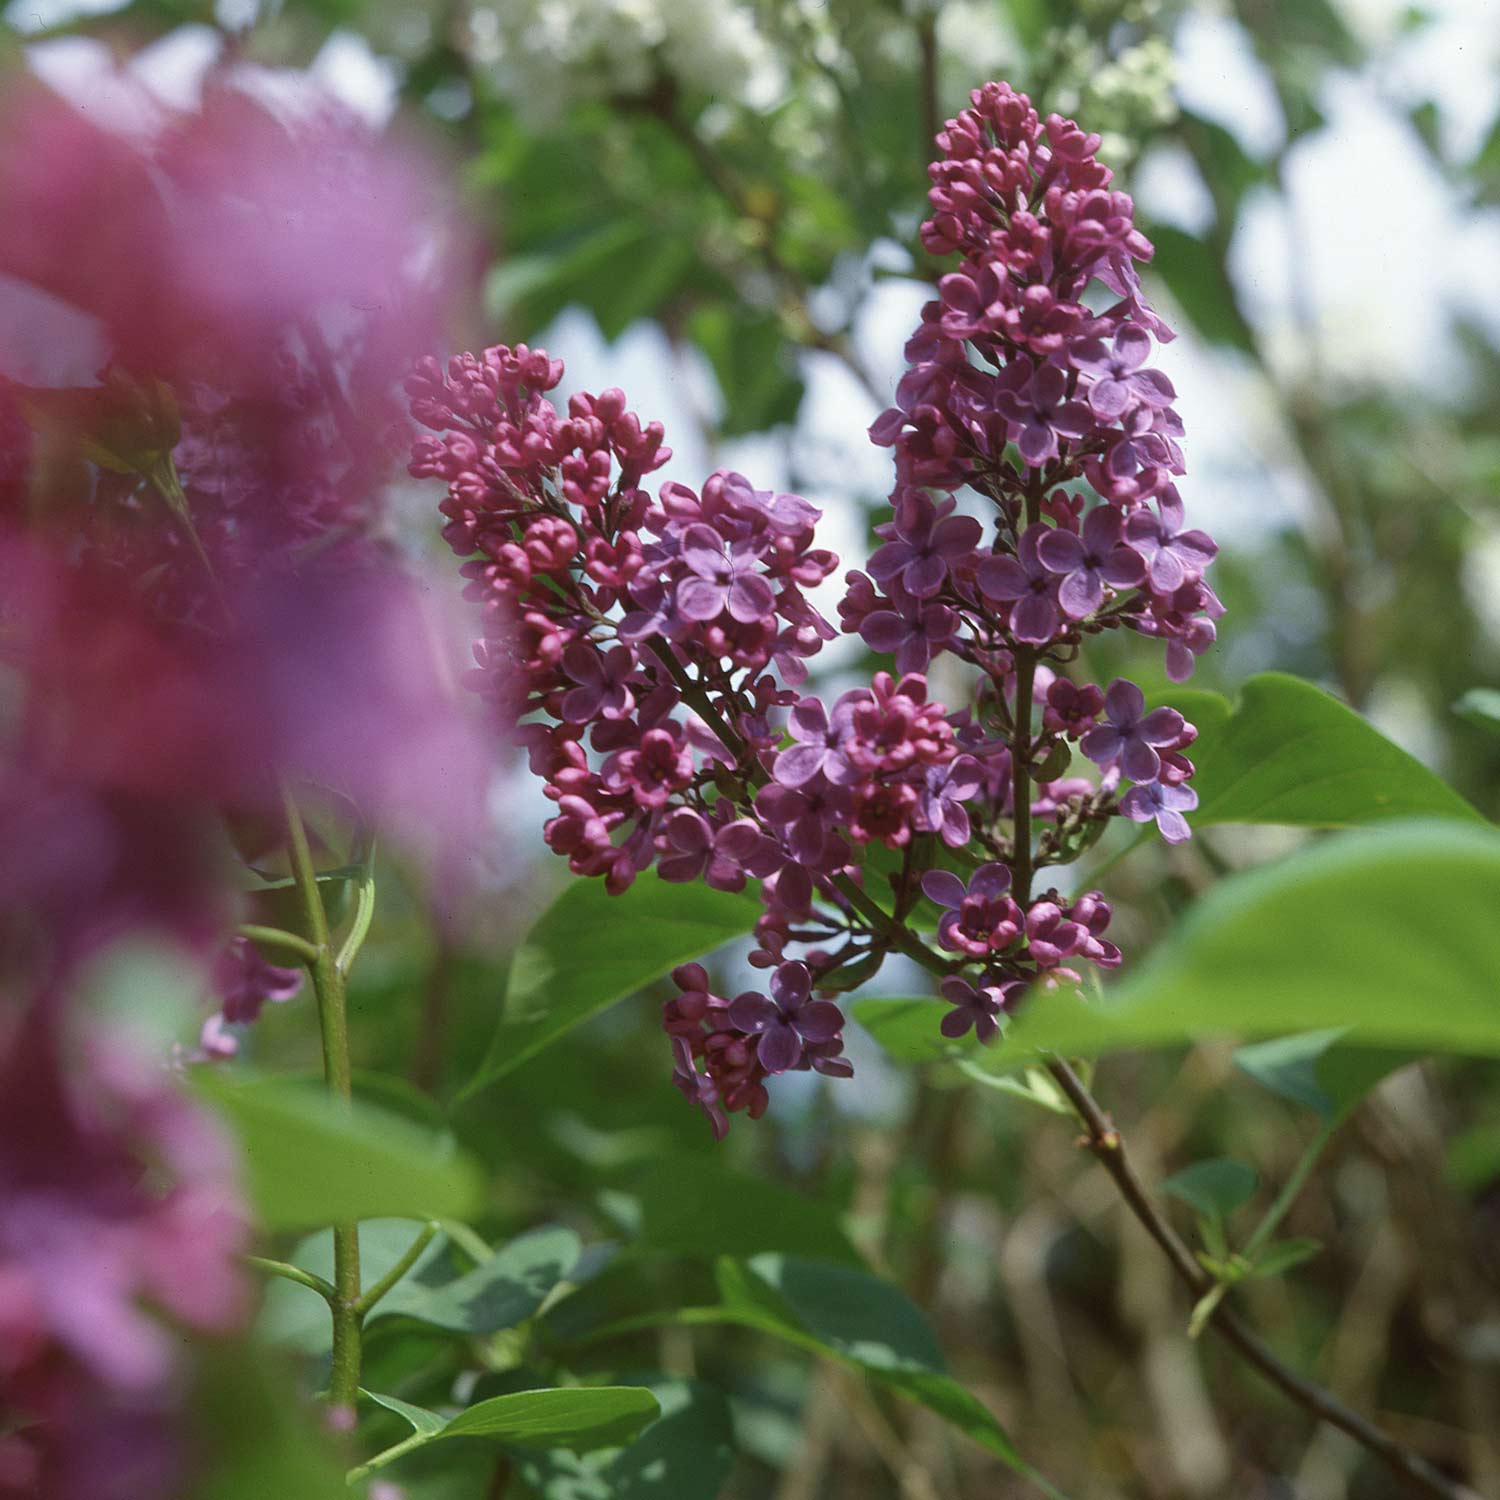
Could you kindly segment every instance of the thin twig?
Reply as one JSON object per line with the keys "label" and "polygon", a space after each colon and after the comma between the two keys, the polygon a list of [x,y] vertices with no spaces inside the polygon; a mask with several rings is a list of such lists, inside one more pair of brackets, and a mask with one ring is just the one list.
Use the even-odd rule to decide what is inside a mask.
{"label": "thin twig", "polygon": [[[1411,1482],[1420,1492],[1446,1500],[1478,1500],[1471,1490],[1447,1478],[1423,1458],[1403,1447],[1391,1436],[1312,1381],[1285,1365],[1229,1308],[1220,1305],[1209,1323],[1249,1364],[1314,1416],[1339,1428],[1384,1462],[1394,1474]],[[1181,1280],[1197,1296],[1203,1296],[1213,1285],[1213,1278],[1199,1266],[1188,1247],[1165,1220],[1132,1166],[1119,1131],[1073,1069],[1062,1059],[1053,1059],[1046,1065],[1083,1124],[1090,1150],[1108,1173],[1133,1214],[1161,1248]]]}

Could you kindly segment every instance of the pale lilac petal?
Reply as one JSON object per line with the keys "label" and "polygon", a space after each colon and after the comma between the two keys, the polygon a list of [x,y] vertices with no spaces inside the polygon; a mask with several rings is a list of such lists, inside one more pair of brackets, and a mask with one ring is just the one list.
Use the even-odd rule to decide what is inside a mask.
{"label": "pale lilac petal", "polygon": [[1045,568],[1056,574],[1069,574],[1084,566],[1086,556],[1084,544],[1076,533],[1062,529],[1053,529],[1037,542],[1037,556]]}
{"label": "pale lilac petal", "polygon": [[1028,644],[1047,644],[1057,632],[1060,622],[1058,610],[1051,598],[1044,594],[1030,593],[1015,606],[1012,615],[1012,630],[1018,640]]}
{"label": "pale lilac petal", "polygon": [[778,1074],[794,1068],[802,1055],[802,1043],[791,1026],[778,1022],[762,1032],[757,1048],[757,1055],[762,1067],[770,1074]]}
{"label": "pale lilac petal", "polygon": [[679,613],[686,619],[698,622],[705,622],[715,619],[723,609],[727,590],[722,585],[697,576],[685,578],[679,585],[676,592],[676,602]]}
{"label": "pale lilac petal", "polygon": [[1099,571],[1094,569],[1081,569],[1069,574],[1061,583],[1058,594],[1058,602],[1063,612],[1072,619],[1081,620],[1094,613],[1102,605],[1104,593],[1102,580]]}
{"label": "pale lilac petal", "polygon": [[924,895],[938,905],[954,910],[961,905],[966,893],[963,881],[953,872],[945,870],[931,870],[922,877],[921,885]]}
{"label": "pale lilac petal", "polygon": [[1001,602],[1008,602],[1018,599],[1028,592],[1031,582],[1021,566],[1014,558],[993,553],[982,560],[977,568],[977,579],[980,590],[987,598]]}

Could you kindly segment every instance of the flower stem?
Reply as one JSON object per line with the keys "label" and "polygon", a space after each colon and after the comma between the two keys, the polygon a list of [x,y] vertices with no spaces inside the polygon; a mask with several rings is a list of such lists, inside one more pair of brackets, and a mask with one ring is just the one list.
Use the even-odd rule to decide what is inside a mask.
{"label": "flower stem", "polygon": [[411,1269],[438,1231],[440,1225],[430,1220],[419,1233],[413,1242],[388,1272],[363,1293],[356,1305],[356,1311],[362,1320]]}
{"label": "flower stem", "polygon": [[269,1275],[277,1276],[303,1286],[315,1292],[332,1306],[338,1296],[333,1286],[322,1278],[291,1264],[273,1259],[251,1255],[243,1257],[246,1264]]}
{"label": "flower stem", "polygon": [[[294,885],[299,895],[306,934],[315,953],[307,962],[316,996],[324,1060],[325,1081],[331,1093],[347,1105],[352,1099],[352,1069],[347,1020],[347,1000],[344,975],[337,962],[304,824],[291,790],[283,785],[282,796]],[[331,1406],[353,1407],[359,1389],[361,1358],[360,1270],[358,1224],[350,1221],[333,1227],[334,1268],[332,1312],[332,1358],[328,1395]]]}
{"label": "flower stem", "polygon": [[[1419,1492],[1443,1500],[1477,1500],[1472,1491],[1455,1482],[1329,1392],[1288,1367],[1228,1308],[1219,1304],[1209,1316],[1209,1323],[1246,1361],[1309,1413],[1345,1432]],[[1046,1065],[1082,1123],[1089,1149],[1111,1177],[1129,1209],[1164,1252],[1177,1275],[1196,1296],[1203,1297],[1216,1284],[1160,1212],[1130,1162],[1120,1132],[1067,1061],[1054,1057]]]}

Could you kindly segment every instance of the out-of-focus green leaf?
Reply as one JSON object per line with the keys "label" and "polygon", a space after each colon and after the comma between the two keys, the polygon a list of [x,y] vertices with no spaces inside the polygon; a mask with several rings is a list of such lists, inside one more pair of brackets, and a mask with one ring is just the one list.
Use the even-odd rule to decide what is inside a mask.
{"label": "out-of-focus green leaf", "polygon": [[204,1350],[196,1372],[190,1401],[195,1430],[213,1436],[205,1448],[207,1471],[189,1492],[190,1500],[265,1500],[269,1497],[295,1497],[299,1500],[347,1500],[348,1491],[331,1445],[316,1428],[307,1408],[295,1395],[295,1381],[247,1348],[226,1346]]}
{"label": "out-of-focus green leaf", "polygon": [[375,1308],[372,1316],[403,1315],[458,1332],[485,1334],[516,1326],[534,1314],[552,1290],[575,1266],[583,1248],[575,1232],[562,1226],[552,1226],[531,1232],[501,1247],[488,1260],[456,1279],[435,1282],[425,1277],[405,1277]]}
{"label": "out-of-focus green leaf", "polygon": [[1019,1017],[1002,1047],[1092,1053],[1123,1046],[1171,1045],[1216,1034],[1277,1034],[1311,1026],[1352,1027],[1359,1043],[1494,1055],[1500,1052],[1500,834],[1453,821],[1351,832],[1325,840],[1279,863],[1222,881],[1209,892],[1106,1005],[1095,1007],[1064,991],[1040,998]]}
{"label": "out-of-focus green leaf", "polygon": [[1269,1279],[1282,1274],[1315,1257],[1323,1248],[1320,1241],[1310,1238],[1297,1238],[1270,1244],[1258,1256],[1254,1266],[1248,1275],[1256,1279]]}
{"label": "out-of-focus green leaf", "polygon": [[1468,691],[1453,705],[1455,712],[1469,722],[1500,735],[1500,690],[1485,688],[1476,688]]}
{"label": "out-of-focus green leaf", "polygon": [[719,1254],[746,1257],[763,1252],[777,1251],[857,1265],[861,1263],[832,1209],[768,1179],[739,1174],[707,1161],[700,1170],[685,1173],[677,1163],[661,1163],[632,1188],[640,1210],[640,1238],[646,1246],[660,1251],[711,1258]]}
{"label": "out-of-focus green leaf", "polygon": [[1223,1220],[1251,1199],[1258,1185],[1257,1173],[1250,1166],[1235,1159],[1220,1157],[1194,1163],[1161,1181],[1162,1189],[1185,1202],[1204,1218]]}
{"label": "out-of-focus green leaf", "polygon": [[238,1084],[203,1076],[196,1085],[229,1122],[243,1149],[250,1196],[265,1227],[277,1229],[298,1228],[383,1216],[468,1217],[482,1200],[478,1170],[448,1142],[380,1109],[358,1102],[346,1108],[319,1090],[273,1078]]}
{"label": "out-of-focus green leaf", "polygon": [[850,1009],[855,1020],[865,1027],[893,1061],[906,1064],[926,1063],[964,1055],[977,1049],[978,1044],[972,1032],[957,1041],[944,1037],[938,1028],[949,1007],[935,999],[871,998],[854,1002]]}
{"label": "out-of-focus green leaf", "polygon": [[1253,336],[1239,311],[1233,289],[1225,275],[1221,263],[1209,245],[1174,226],[1156,224],[1149,230],[1156,252],[1149,266],[1164,280],[1172,296],[1204,339],[1249,353],[1253,351]]}
{"label": "out-of-focus green leaf", "polygon": [[1236,1065],[1266,1087],[1313,1110],[1328,1124],[1342,1118],[1385,1076],[1415,1059],[1417,1053],[1354,1046],[1344,1041],[1351,1028],[1342,1027],[1278,1038],[1241,1047],[1233,1054]]}
{"label": "out-of-focus green leaf", "polygon": [[510,257],[495,265],[485,284],[486,313],[498,326],[542,327],[574,302],[590,308],[607,340],[615,340],[632,322],[655,313],[696,263],[691,237],[665,235],[655,223],[624,217],[602,223],[563,248]]}
{"label": "out-of-focus green leaf", "polygon": [[725,404],[718,428],[725,437],[762,432],[774,426],[795,421],[804,391],[794,353],[776,316],[722,303],[700,308],[687,323],[690,337],[707,357],[715,373]]}
{"label": "out-of-focus green leaf", "polygon": [[698,1321],[709,1321],[716,1315],[789,1341],[814,1352],[830,1354],[868,1373],[871,1377],[930,1408],[1052,1497],[1059,1493],[1022,1458],[1002,1426],[976,1397],[945,1372],[937,1342],[918,1309],[895,1287],[863,1272],[770,1254],[745,1264],[725,1258],[718,1265],[719,1288],[724,1305]]}
{"label": "out-of-focus green leaf", "polygon": [[751,896],[722,893],[697,884],[677,885],[646,875],[619,896],[609,896],[600,880],[578,880],[569,885],[537,923],[513,957],[500,1023],[483,1062],[465,1090],[466,1096],[498,1080],[584,1021],[683,963],[751,930],[761,907]]}
{"label": "out-of-focus green leaf", "polygon": [[1218,694],[1180,689],[1160,695],[1199,728],[1199,736],[1189,753],[1198,769],[1193,782],[1200,806],[1190,817],[1195,826],[1233,822],[1342,827],[1398,818],[1439,817],[1482,823],[1481,815],[1431,771],[1375,730],[1365,719],[1316,686],[1286,674],[1266,673],[1248,680],[1235,707]]}

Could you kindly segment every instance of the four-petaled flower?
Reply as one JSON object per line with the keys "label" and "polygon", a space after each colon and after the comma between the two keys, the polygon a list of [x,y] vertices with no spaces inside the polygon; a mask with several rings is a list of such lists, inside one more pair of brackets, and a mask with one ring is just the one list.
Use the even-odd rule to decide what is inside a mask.
{"label": "four-petaled flower", "polygon": [[778,755],[773,772],[775,780],[786,786],[797,788],[804,785],[820,772],[833,784],[849,784],[858,778],[842,748],[851,734],[850,721],[855,705],[846,693],[836,704],[831,718],[821,699],[806,696],[792,708],[788,717],[788,729],[798,744]]}
{"label": "four-petaled flower", "polygon": [[998,862],[990,862],[977,869],[966,887],[957,875],[947,870],[931,870],[922,878],[922,890],[928,898],[947,909],[939,922],[938,935],[941,946],[980,958],[1009,947],[1021,930],[1023,916],[1017,904],[1007,895],[1012,880],[1009,868]]}
{"label": "four-petaled flower", "polygon": [[1144,507],[1133,512],[1124,523],[1125,543],[1144,559],[1152,588],[1159,594],[1173,594],[1185,584],[1199,579],[1218,552],[1217,544],[1202,530],[1183,530],[1184,507],[1175,487],[1169,485],[1158,498],[1159,516]]}
{"label": "four-petaled flower", "polygon": [[793,1070],[803,1059],[806,1045],[832,1042],[842,1030],[844,1019],[841,1011],[833,1002],[811,999],[811,974],[806,964],[794,961],[781,964],[772,979],[772,998],[755,991],[742,994],[730,1004],[728,1015],[731,1026],[742,1033],[759,1037],[755,1054],[768,1075]]}
{"label": "four-petaled flower", "polygon": [[891,525],[894,535],[869,558],[869,574],[884,585],[898,579],[907,592],[918,599],[936,594],[942,586],[953,563],[972,552],[982,537],[981,524],[972,517],[952,514],[955,502],[950,498],[938,506],[924,493],[917,491],[903,495],[896,507],[895,520]]}
{"label": "four-petaled flower", "polygon": [[1086,404],[1068,397],[1068,374],[1057,366],[1049,363],[1036,368],[1022,386],[1000,390],[997,403],[1003,414],[1020,428],[1016,442],[1022,458],[1028,466],[1038,467],[1058,455],[1058,436],[1081,438],[1093,430],[1096,421]]}
{"label": "four-petaled flower", "polygon": [[1010,627],[1016,640],[1027,644],[1044,645],[1052,640],[1060,624],[1056,579],[1039,557],[1039,544],[1051,529],[1038,522],[1022,535],[1015,557],[999,554],[986,555],[978,565],[977,576],[980,591],[988,599],[1012,605]]}
{"label": "four-petaled flower", "polygon": [[875,651],[894,655],[897,671],[903,675],[924,671],[933,656],[954,638],[959,616],[946,605],[924,600],[900,590],[892,595],[893,608],[875,610],[864,617],[859,627],[860,638]]}
{"label": "four-petaled flower", "polygon": [[690,571],[677,585],[676,605],[685,620],[711,621],[727,608],[732,619],[750,624],[770,617],[777,601],[769,580],[760,572],[756,544],[737,541],[726,551],[720,533],[704,523],[687,526],[682,536],[681,557]]}
{"label": "four-petaled flower", "polygon": [[940,1021],[940,1031],[947,1038],[958,1040],[972,1028],[981,1044],[988,1044],[1000,1033],[999,1019],[1025,984],[1020,981],[1008,981],[998,984],[982,982],[976,985],[958,975],[944,976],[939,985],[940,993],[952,1008]]}
{"label": "four-petaled flower", "polygon": [[627,683],[635,668],[634,655],[626,646],[618,645],[603,654],[591,643],[579,640],[567,648],[562,657],[562,668],[577,685],[563,696],[560,716],[569,723],[584,724],[595,718],[617,719],[628,715],[635,706],[635,698]]}
{"label": "four-petaled flower", "polygon": [[1127,323],[1116,334],[1111,346],[1098,339],[1082,340],[1069,351],[1069,359],[1074,367],[1095,378],[1088,391],[1089,405],[1097,416],[1107,421],[1117,419],[1134,400],[1154,408],[1169,405],[1176,394],[1168,378],[1159,370],[1142,368],[1151,351],[1151,337],[1144,329]]}
{"label": "four-petaled flower", "polygon": [[1082,752],[1104,770],[1117,764],[1124,776],[1135,783],[1153,782],[1160,773],[1161,760],[1157,750],[1173,746],[1183,733],[1184,721],[1181,713],[1165,706],[1146,713],[1144,695],[1137,685],[1125,679],[1115,679],[1105,694],[1104,705],[1109,723],[1097,725],[1081,741]]}
{"label": "four-petaled flower", "polygon": [[1187,784],[1168,784],[1154,781],[1132,787],[1121,800],[1120,811],[1133,821],[1145,823],[1154,819],[1163,838],[1169,844],[1181,843],[1190,837],[1191,831],[1184,814],[1198,806],[1197,793]]}
{"label": "four-petaled flower", "polygon": [[1114,506],[1098,506],[1087,515],[1080,534],[1060,527],[1049,530],[1037,542],[1037,554],[1044,567],[1061,578],[1057,595],[1059,607],[1070,619],[1081,620],[1096,612],[1104,601],[1105,586],[1128,589],[1142,582],[1147,570],[1141,554],[1123,541],[1124,521]]}

